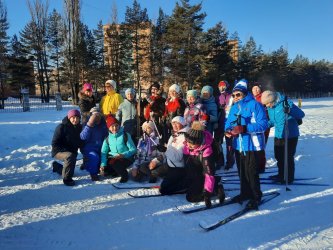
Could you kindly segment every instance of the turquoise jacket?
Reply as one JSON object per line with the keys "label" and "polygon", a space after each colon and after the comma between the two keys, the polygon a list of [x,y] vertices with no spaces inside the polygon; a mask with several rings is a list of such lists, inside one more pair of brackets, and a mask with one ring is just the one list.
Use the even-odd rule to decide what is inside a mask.
{"label": "turquoise jacket", "polygon": [[125,133],[122,127],[120,127],[119,131],[115,134],[109,132],[108,136],[104,141],[101,150],[101,166],[107,166],[107,161],[109,157],[113,157],[119,155],[119,154],[123,154],[125,158],[129,159],[135,155],[137,150],[130,135],[130,134],[127,133],[127,142],[125,145],[124,138],[124,133]]}
{"label": "turquoise jacket", "polygon": [[[269,124],[268,122],[269,127],[275,127],[275,137],[280,139],[284,138],[284,129],[285,121],[284,104],[285,96],[279,93],[277,93],[277,99],[273,107],[271,108],[267,107],[269,118]],[[288,104],[290,108],[290,112],[288,115],[288,138],[294,138],[299,136],[299,130],[298,126],[297,119],[301,119],[305,116],[304,112],[293,103],[292,100],[288,99]]]}

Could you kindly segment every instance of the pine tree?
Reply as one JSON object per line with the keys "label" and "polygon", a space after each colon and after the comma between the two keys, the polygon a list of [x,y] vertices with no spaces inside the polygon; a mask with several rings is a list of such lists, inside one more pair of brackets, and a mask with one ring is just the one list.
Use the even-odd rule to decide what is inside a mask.
{"label": "pine tree", "polygon": [[102,21],[99,21],[98,25],[97,23],[97,28],[93,30],[93,34],[95,42],[96,54],[96,72],[94,78],[96,85],[96,89],[97,89],[99,85],[100,87],[104,86],[104,82],[106,81],[106,75],[107,75],[104,57],[105,50],[104,49],[104,41],[103,26]]}
{"label": "pine tree", "polygon": [[7,66],[8,60],[7,62],[8,42],[9,38],[7,35],[7,31],[9,27],[9,24],[7,18],[7,10],[2,0],[0,0],[0,101],[1,101],[0,105],[0,109],[4,109],[4,100],[6,97],[6,81],[7,75],[6,77]]}
{"label": "pine tree", "polygon": [[60,65],[62,64],[63,60],[64,41],[63,38],[64,29],[62,19],[60,14],[54,9],[50,15],[48,16],[47,31],[48,46],[51,62],[55,69],[54,68],[55,77],[57,84],[57,89],[60,94],[60,88],[61,84],[60,79],[61,73],[61,69]]}
{"label": "pine tree", "polygon": [[172,79],[175,82],[183,82],[187,83],[189,88],[192,88],[193,83],[198,82],[199,78],[202,74],[201,63],[205,61],[205,59],[200,47],[202,43],[203,34],[202,33],[203,29],[202,28],[206,14],[201,12],[202,4],[199,4],[191,6],[188,0],[181,0],[181,5],[177,2],[172,15],[171,15],[167,25],[167,31],[166,38],[168,45],[168,51],[167,68],[171,71],[173,76]]}

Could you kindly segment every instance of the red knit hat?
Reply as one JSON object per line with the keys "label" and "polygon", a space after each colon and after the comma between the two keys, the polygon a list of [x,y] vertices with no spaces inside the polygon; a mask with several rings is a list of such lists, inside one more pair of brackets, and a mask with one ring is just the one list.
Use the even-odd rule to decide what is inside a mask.
{"label": "red knit hat", "polygon": [[106,117],[106,123],[108,128],[112,125],[116,123],[119,124],[119,122],[114,116],[110,115]]}
{"label": "red knit hat", "polygon": [[220,81],[218,85],[218,87],[226,87],[227,89],[228,85],[227,81]]}

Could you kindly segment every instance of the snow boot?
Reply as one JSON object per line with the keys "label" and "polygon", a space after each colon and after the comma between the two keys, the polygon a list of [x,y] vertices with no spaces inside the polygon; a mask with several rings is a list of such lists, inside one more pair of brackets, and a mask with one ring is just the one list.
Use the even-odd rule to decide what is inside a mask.
{"label": "snow boot", "polygon": [[210,193],[206,191],[204,193],[204,201],[207,208],[211,208],[212,205],[211,200],[211,193]]}
{"label": "snow boot", "polygon": [[63,179],[63,183],[67,186],[74,186],[75,185],[75,181],[71,178],[67,178],[69,179]]}
{"label": "snow boot", "polygon": [[219,200],[220,205],[221,204],[223,203],[225,199],[225,195],[224,188],[222,184],[218,184],[217,189],[217,196]]}

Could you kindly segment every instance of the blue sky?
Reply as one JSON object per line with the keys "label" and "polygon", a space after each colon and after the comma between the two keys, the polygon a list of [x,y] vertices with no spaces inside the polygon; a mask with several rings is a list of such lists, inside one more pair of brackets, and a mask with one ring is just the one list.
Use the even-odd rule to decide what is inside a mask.
{"label": "blue sky", "polygon": [[[282,46],[288,49],[290,59],[293,59],[298,53],[312,60],[319,60],[323,59],[333,62],[333,0],[202,0],[203,10],[207,15],[205,19],[205,29],[212,27],[221,20],[231,34],[237,31],[242,42],[245,43],[251,35],[257,43],[257,45],[261,45],[264,52],[272,52]],[[114,2],[118,10],[118,18],[119,22],[123,21],[126,6],[132,6],[133,0],[82,0],[82,21],[91,28],[95,28],[99,20],[106,24],[110,19],[112,6]],[[3,0],[7,8],[10,26],[9,35],[17,34],[25,25],[30,20],[30,16],[26,2],[26,0]],[[177,1],[175,0],[138,0],[142,8],[147,8],[148,12],[149,18],[154,19],[158,18],[158,10],[160,6],[166,14],[171,15]],[[49,0],[49,11],[55,8],[62,13],[63,0]],[[194,0],[190,0],[190,4],[196,4],[202,1]]]}

